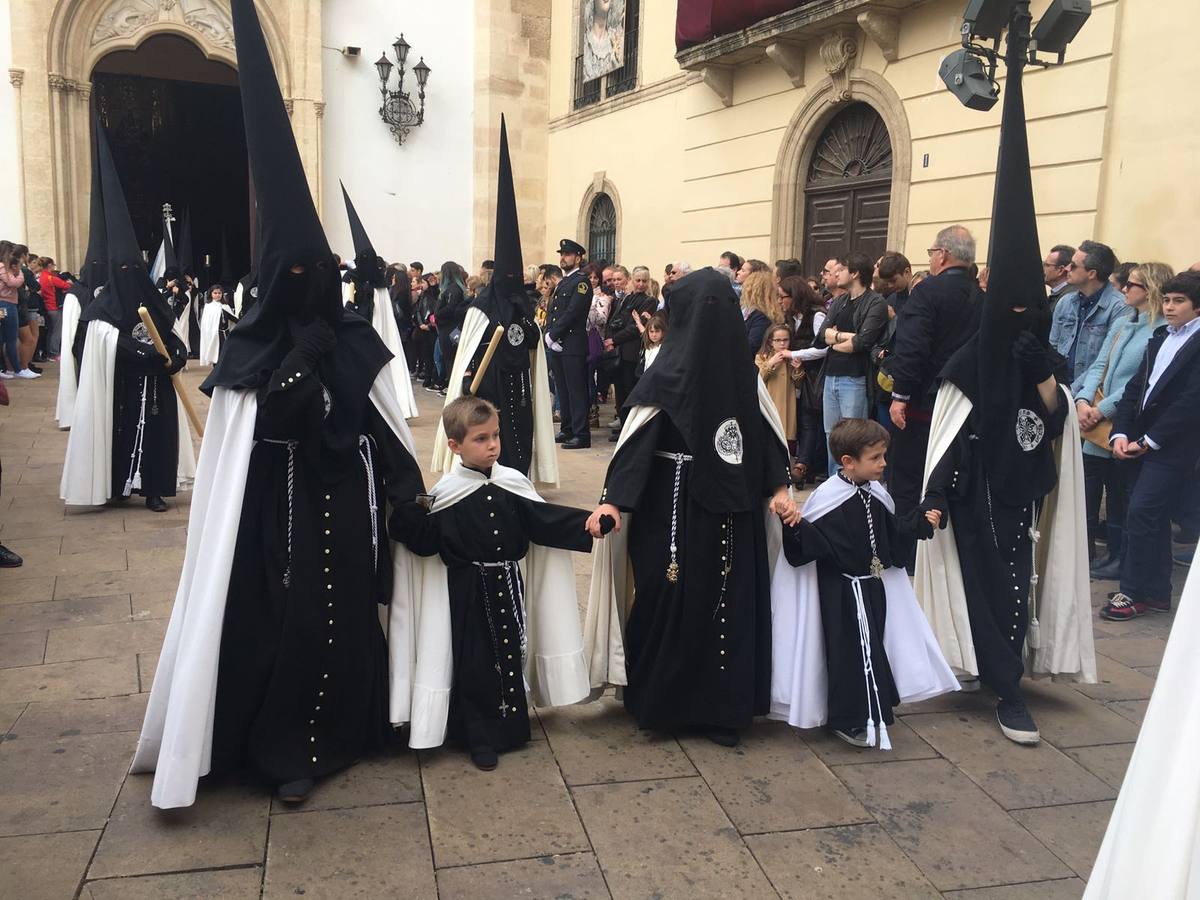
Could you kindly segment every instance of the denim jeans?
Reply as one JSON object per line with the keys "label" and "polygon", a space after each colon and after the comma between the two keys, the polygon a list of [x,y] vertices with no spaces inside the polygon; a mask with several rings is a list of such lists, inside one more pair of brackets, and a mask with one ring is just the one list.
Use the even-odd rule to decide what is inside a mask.
{"label": "denim jeans", "polygon": [[45,315],[47,322],[47,330],[46,349],[47,355],[53,358],[60,356],[61,346],[62,313],[60,309],[55,311],[47,311]]}
{"label": "denim jeans", "polygon": [[19,317],[18,304],[9,302],[0,302],[0,308],[6,312],[6,317],[0,320],[0,342],[3,346],[7,357],[6,367],[14,371],[21,369],[18,349]]}
{"label": "denim jeans", "polygon": [[830,478],[838,471],[840,464],[828,450],[828,434],[841,418],[867,418],[869,414],[865,376],[827,376],[824,382],[823,405],[824,425],[826,433],[829,471]]}

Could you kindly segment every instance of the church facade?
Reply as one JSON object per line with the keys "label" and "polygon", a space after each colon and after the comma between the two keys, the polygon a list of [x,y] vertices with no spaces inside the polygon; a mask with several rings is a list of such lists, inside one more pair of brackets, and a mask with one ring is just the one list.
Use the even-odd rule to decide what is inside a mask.
{"label": "church facade", "polygon": [[[559,237],[574,236],[599,256],[658,266],[672,259],[708,265],[725,249],[766,259],[796,256],[814,273],[826,257],[851,249],[902,249],[919,269],[933,234],[946,223],[963,222],[987,245],[1001,107],[983,114],[962,108],[936,76],[939,61],[957,46],[964,0],[725,0],[719,12],[741,26],[677,45],[677,25],[710,0],[610,0],[610,34],[595,38],[596,0],[256,0],[309,178],[334,249],[347,255],[350,244],[338,183],[345,183],[385,257],[435,265],[454,258],[472,271],[491,251],[500,114],[507,115],[526,262],[550,260]],[[0,67],[8,69],[0,104],[0,231],[72,268],[83,249],[89,191],[88,105],[101,93],[106,126],[125,134],[127,191],[149,234],[163,201],[197,209],[200,254],[229,241],[240,268],[248,255],[250,190],[234,137],[211,146],[154,91],[172,77],[203,86],[187,97],[218,122],[237,78],[228,0],[0,0]],[[1063,67],[1030,71],[1026,88],[1034,182],[1042,245],[1096,238],[1111,244],[1123,259],[1159,258],[1181,268],[1200,256],[1200,234],[1187,189],[1200,179],[1200,126],[1188,113],[1200,66],[1186,40],[1200,22],[1195,0],[1119,0],[1097,0]],[[412,67],[418,57],[431,67],[424,123],[399,143],[379,117],[380,85],[374,62],[402,31],[412,48],[405,88],[416,99]],[[161,173],[185,148],[209,182]],[[137,156],[138,136],[161,127],[164,137],[155,160]]]}

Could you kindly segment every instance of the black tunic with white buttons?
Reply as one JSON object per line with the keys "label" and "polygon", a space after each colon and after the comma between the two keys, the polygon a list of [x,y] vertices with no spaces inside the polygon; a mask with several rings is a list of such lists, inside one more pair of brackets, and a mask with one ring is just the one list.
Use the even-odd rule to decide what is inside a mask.
{"label": "black tunic with white buttons", "polygon": [[378,605],[390,600],[392,572],[383,511],[385,503],[405,504],[423,489],[419,467],[369,401],[364,404],[357,441],[329,441],[330,398],[317,373],[284,362],[261,393],[222,631],[212,755],[214,773],[249,767],[273,784],[334,773],[383,743],[390,731],[387,712],[388,664]]}
{"label": "black tunic with white buttons", "polygon": [[[422,556],[440,555],[447,566],[454,668],[448,724],[448,739],[466,748],[489,747],[498,751],[512,750],[528,741],[530,734],[522,667],[522,636],[524,632],[524,589],[516,562],[526,557],[530,543],[583,552],[590,552],[592,539],[584,528],[589,511],[528,500],[488,483],[454,505],[429,515],[414,503],[397,511],[390,520],[391,536]],[[536,597],[536,603],[576,602],[572,597]]]}
{"label": "black tunic with white buttons", "polygon": [[532,460],[534,429],[533,387],[531,376],[531,352],[540,352],[541,334],[531,315],[519,304],[511,304],[511,314],[507,322],[496,316],[490,319],[469,366],[463,387],[464,393],[468,391],[474,373],[479,365],[496,326],[504,327],[505,331],[476,395],[496,405],[499,415],[502,441],[499,462],[528,476]]}

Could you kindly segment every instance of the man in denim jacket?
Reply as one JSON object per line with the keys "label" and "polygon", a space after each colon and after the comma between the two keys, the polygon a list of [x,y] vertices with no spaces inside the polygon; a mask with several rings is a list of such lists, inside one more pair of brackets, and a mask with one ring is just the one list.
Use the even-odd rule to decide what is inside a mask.
{"label": "man in denim jacket", "polygon": [[1066,359],[1072,394],[1078,395],[1085,375],[1098,355],[1113,322],[1131,317],[1131,309],[1125,303],[1121,293],[1109,280],[1117,262],[1113,249],[1101,243],[1085,240],[1075,252],[1068,267],[1068,281],[1074,292],[1065,295],[1055,307],[1049,342]]}

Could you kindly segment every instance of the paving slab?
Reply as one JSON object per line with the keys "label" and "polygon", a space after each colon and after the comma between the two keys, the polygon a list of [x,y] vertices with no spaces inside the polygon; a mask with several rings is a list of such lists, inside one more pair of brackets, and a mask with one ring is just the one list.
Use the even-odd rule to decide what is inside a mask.
{"label": "paving slab", "polygon": [[1096,652],[1130,667],[1157,666],[1161,661],[1166,645],[1166,639],[1154,637],[1114,637],[1095,639],[1095,648]]}
{"label": "paving slab", "polygon": [[988,693],[981,691],[964,691],[960,690],[942,694],[930,699],[914,703],[902,704],[895,708],[895,715],[900,716],[925,713],[951,711],[963,709],[972,710],[979,710],[987,707],[991,704]]}
{"label": "paving slab", "polygon": [[156,651],[161,647],[167,624],[167,619],[153,619],[141,621],[130,621],[108,624],[80,626],[51,630],[46,652],[46,663],[112,656],[132,655],[141,652]]}
{"label": "paving slab", "polygon": [[0,634],[48,630],[54,628],[127,621],[129,617],[129,595],[114,595],[66,600],[0,605]]}
{"label": "paving slab", "polygon": [[134,592],[131,596],[131,609],[134,620],[151,619],[168,619],[173,607],[176,594],[176,589],[155,592]]}
{"label": "paving slab", "polygon": [[12,576],[6,574],[0,577],[0,604],[22,604],[52,600],[56,577],[43,575],[35,576]]}
{"label": "paving slab", "polygon": [[264,857],[269,817],[269,794],[259,786],[232,779],[214,784],[202,783],[192,807],[169,810],[155,809],[150,802],[153,775],[128,775],[89,871],[89,879],[164,873],[206,868],[220,868],[261,864]]}
{"label": "paving slab", "polygon": [[927,742],[1006,809],[1010,809],[1107,799],[1115,797],[1113,789],[1055,748],[1045,742],[1033,747],[1018,745],[1003,737],[993,717],[980,713],[957,712],[908,717],[907,721]]}
{"label": "paving slab", "polygon": [[773,892],[765,875],[701,778],[683,778],[657,781],[591,785],[572,790],[611,894],[616,899],[654,897],[722,898],[731,896],[768,897]]}
{"label": "paving slab", "polygon": [[839,766],[834,770],[886,830],[899,847],[940,891],[1070,877],[1072,872],[947,760],[916,760],[877,765]]}
{"label": "paving slab", "polygon": [[697,772],[674,738],[668,735],[640,730],[620,702],[609,696],[592,703],[541,710],[538,714],[566,783],[572,785],[694,776]]}
{"label": "paving slab", "polygon": [[58,663],[0,670],[0,696],[10,701],[52,701],[104,697],[137,692],[135,660],[130,656]]}
{"label": "paving slab", "polygon": [[437,872],[438,897],[442,900],[507,900],[518,897],[534,900],[607,900],[610,896],[597,862],[593,853],[578,853],[521,860],[442,869]]}
{"label": "paving slab", "polygon": [[1082,897],[1086,883],[1076,878],[1071,878],[991,887],[967,890],[946,892],[943,896],[948,900],[1078,900]]}
{"label": "paving slab", "polygon": [[0,668],[9,668],[40,665],[44,661],[47,635],[47,631],[31,631],[6,634],[0,634]]}
{"label": "paving slab", "polygon": [[[53,559],[38,564],[37,572],[41,575],[68,576],[81,576],[106,573],[125,572],[128,568],[125,551],[117,549],[96,550],[92,549],[85,549],[63,557],[56,553]],[[111,593],[105,591],[95,593]]]}
{"label": "paving slab", "polygon": [[416,753],[404,748],[396,748],[377,756],[359,761],[346,770],[318,781],[313,791],[302,806],[291,805],[272,799],[272,814],[288,814],[318,810],[385,805],[423,800],[421,780]]}
{"label": "paving slab", "polygon": [[1026,686],[1024,691],[1029,708],[1037,723],[1043,739],[1060,748],[1119,743],[1137,741],[1138,728],[1099,702],[1086,697],[1067,685],[1038,682]]}
{"label": "paving slab", "polygon": [[1123,700],[1110,703],[1108,707],[1119,715],[1129,720],[1140,728],[1149,704],[1149,699],[1141,700]]}
{"label": "paving slab", "polygon": [[158,548],[177,547],[183,548],[186,544],[186,526],[177,525],[160,529],[129,532],[122,530],[110,531],[96,535],[87,543],[64,540],[62,552],[68,554],[94,549],[106,549],[136,551]]}
{"label": "paving slab", "polygon": [[159,570],[152,572],[134,572],[126,571],[76,574],[59,576],[56,581],[54,599],[122,594],[129,594],[134,591],[164,590],[174,588],[179,581],[179,570]]}
{"label": "paving slab", "polygon": [[589,850],[588,842],[547,742],[539,741],[501,756],[498,768],[490,773],[477,770],[466,753],[446,749],[421,756],[421,772],[437,868]]}
{"label": "paving slab", "polygon": [[263,871],[261,867],[109,879],[88,882],[83,889],[80,900],[194,900],[257,900],[260,896]]}
{"label": "paving slab", "polygon": [[6,735],[10,729],[18,720],[28,706],[26,703],[0,703],[0,736]]}
{"label": "paving slab", "polygon": [[30,703],[11,732],[21,738],[60,738],[86,734],[101,734],[140,731],[147,699],[147,695],[132,694],[105,698]]}
{"label": "paving slab", "polygon": [[690,738],[683,741],[684,749],[725,811],[742,835],[867,822],[872,818],[856,799],[801,739],[795,730],[783,723],[757,724],[745,732],[737,749],[721,747],[704,738]]}
{"label": "paving slab", "polygon": [[788,900],[915,900],[941,898],[939,893],[878,824],[870,824],[748,836],[746,842],[780,896]]}
{"label": "paving slab", "polygon": [[80,736],[59,739],[27,738],[12,735],[0,745],[0,785],[4,785],[4,802],[0,804],[0,836],[103,828],[127,771],[137,735],[124,733]]}
{"label": "paving slab", "polygon": [[876,749],[852,747],[834,736],[823,728],[809,729],[798,731],[804,741],[826,765],[870,764],[914,759],[937,758],[938,752],[918,736],[903,719],[897,719],[893,726],[889,726],[888,731],[892,747],[889,752]]}
{"label": "paving slab", "polygon": [[1102,701],[1125,700],[1148,700],[1154,688],[1155,680],[1106,656],[1097,655],[1097,666],[1099,682],[1095,684],[1077,684],[1072,687],[1086,696]]}
{"label": "paving slab", "polygon": [[1114,805],[1113,801],[1066,805],[1017,811],[1012,815],[1078,875],[1085,880],[1089,877],[1105,833]]}
{"label": "paving slab", "polygon": [[8,837],[0,838],[0,896],[22,900],[59,900],[74,897],[100,835],[98,829],[63,833]]}
{"label": "paving slab", "polygon": [[413,803],[355,809],[315,811],[275,817],[272,821],[263,894],[264,900],[280,900],[302,895],[350,900],[354,898],[438,898],[423,804]]}
{"label": "paving slab", "polygon": [[160,655],[158,651],[145,651],[137,654],[137,666],[138,690],[143,693],[147,693],[151,690]]}
{"label": "paving slab", "polygon": [[1065,752],[1095,775],[1116,790],[1120,790],[1135,744],[1118,744],[1071,748]]}

